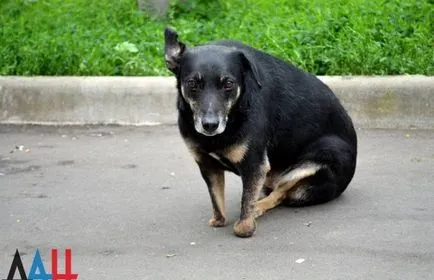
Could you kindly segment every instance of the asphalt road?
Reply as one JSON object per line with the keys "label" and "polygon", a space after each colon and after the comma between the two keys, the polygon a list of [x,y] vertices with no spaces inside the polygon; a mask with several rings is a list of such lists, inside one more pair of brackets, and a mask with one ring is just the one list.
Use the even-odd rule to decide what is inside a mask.
{"label": "asphalt road", "polygon": [[239,178],[230,174],[227,178],[227,202],[229,226],[215,230],[206,225],[211,215],[211,207],[206,188],[175,127],[145,127],[135,128],[107,127],[75,128],[13,127],[0,126],[0,278],[6,278],[16,248],[21,252],[25,270],[29,272],[35,250],[39,248],[47,270],[51,271],[49,250],[54,247],[60,250],[59,264],[63,267],[63,248],[72,248],[72,272],[79,273],[79,279],[327,279],[434,279],[434,131],[399,131],[359,130],[359,157],[356,175],[349,188],[339,199],[324,205],[305,208],[278,208],[260,218],[256,234],[251,239],[241,239],[233,236],[232,225],[238,217],[241,187]]}

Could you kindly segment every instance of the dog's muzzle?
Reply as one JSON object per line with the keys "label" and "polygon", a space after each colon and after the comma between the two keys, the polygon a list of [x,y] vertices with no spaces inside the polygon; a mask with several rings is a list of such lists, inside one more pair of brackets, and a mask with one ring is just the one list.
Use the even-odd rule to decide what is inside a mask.
{"label": "dog's muzzle", "polygon": [[218,134],[221,134],[225,130],[227,121],[227,116],[226,118],[216,115],[208,116],[210,115],[206,115],[202,117],[196,117],[194,118],[195,128],[197,132],[202,134],[206,136],[214,136]]}

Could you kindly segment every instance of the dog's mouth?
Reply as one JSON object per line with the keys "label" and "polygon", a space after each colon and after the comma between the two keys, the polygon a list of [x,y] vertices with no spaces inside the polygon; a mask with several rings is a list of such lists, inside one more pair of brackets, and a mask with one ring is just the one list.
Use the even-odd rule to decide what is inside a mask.
{"label": "dog's mouth", "polygon": [[228,117],[216,116],[217,117],[197,116],[195,114],[194,118],[194,122],[195,130],[199,133],[206,136],[214,136],[222,133],[225,131]]}

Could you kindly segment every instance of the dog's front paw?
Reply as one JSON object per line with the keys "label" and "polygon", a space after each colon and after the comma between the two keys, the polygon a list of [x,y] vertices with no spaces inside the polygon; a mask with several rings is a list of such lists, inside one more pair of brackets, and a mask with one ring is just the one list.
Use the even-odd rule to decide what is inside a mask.
{"label": "dog's front paw", "polygon": [[236,236],[241,237],[250,237],[254,234],[256,227],[256,223],[254,218],[252,217],[250,217],[245,219],[237,221],[234,226],[234,232]]}
{"label": "dog's front paw", "polygon": [[224,227],[226,223],[226,221],[224,217],[220,218],[216,218],[214,217],[210,219],[208,223],[210,225],[208,226],[215,227]]}

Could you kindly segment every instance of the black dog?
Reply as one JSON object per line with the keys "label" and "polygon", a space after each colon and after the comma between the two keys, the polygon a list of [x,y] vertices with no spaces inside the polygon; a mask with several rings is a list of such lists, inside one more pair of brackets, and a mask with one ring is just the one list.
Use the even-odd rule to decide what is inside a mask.
{"label": "black dog", "polygon": [[[256,226],[255,218],[282,203],[292,206],[305,206],[327,202],[337,197],[345,190],[352,179],[356,168],[357,136],[350,118],[332,91],[317,78],[293,66],[265,53],[243,44],[231,41],[218,41],[191,48],[179,41],[177,33],[173,29],[165,28],[165,58],[168,69],[176,75],[178,94],[178,124],[180,133],[193,156],[208,187],[213,208],[213,216],[208,223],[213,227],[225,226],[224,171],[228,170],[241,176],[243,188],[240,219],[234,225],[235,234],[240,237],[249,237],[254,233]],[[268,196],[258,201],[260,190],[268,190]]]}

